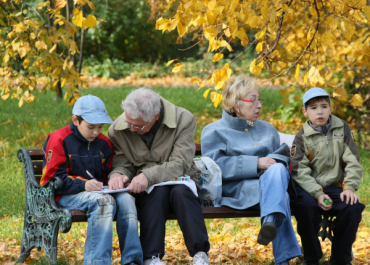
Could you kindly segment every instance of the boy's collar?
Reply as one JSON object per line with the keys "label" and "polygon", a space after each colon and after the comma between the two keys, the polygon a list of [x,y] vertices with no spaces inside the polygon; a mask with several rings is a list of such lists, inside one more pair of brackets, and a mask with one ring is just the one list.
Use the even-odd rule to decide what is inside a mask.
{"label": "boy's collar", "polygon": [[[329,133],[329,131],[339,127],[343,126],[343,124],[342,120],[334,115],[331,114],[329,117],[330,121],[331,121],[331,125],[328,131]],[[322,133],[315,130],[315,129],[310,126],[309,121],[311,120],[307,120],[305,124],[304,123],[305,135],[309,136],[315,134]]]}
{"label": "boy's collar", "polygon": [[327,135],[327,134],[331,127],[331,117],[329,116],[327,124],[324,126],[317,126],[313,125],[311,121],[309,120],[308,119],[308,123],[315,131],[325,134],[323,135]]}

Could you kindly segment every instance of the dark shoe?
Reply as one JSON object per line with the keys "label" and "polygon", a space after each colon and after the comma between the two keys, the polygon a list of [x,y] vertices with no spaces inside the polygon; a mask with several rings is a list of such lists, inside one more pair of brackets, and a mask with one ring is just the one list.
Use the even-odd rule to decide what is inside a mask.
{"label": "dark shoe", "polygon": [[274,240],[277,234],[277,229],[275,223],[271,222],[265,222],[262,226],[259,233],[257,240],[258,243],[266,246],[267,245],[273,240]]}
{"label": "dark shoe", "polygon": [[307,265],[319,265],[319,262],[313,262],[304,260],[304,263],[302,264]]}
{"label": "dark shoe", "polygon": [[330,259],[330,264],[333,265],[351,265],[351,263],[350,262],[346,263],[336,262],[338,261],[333,260],[332,256]]}

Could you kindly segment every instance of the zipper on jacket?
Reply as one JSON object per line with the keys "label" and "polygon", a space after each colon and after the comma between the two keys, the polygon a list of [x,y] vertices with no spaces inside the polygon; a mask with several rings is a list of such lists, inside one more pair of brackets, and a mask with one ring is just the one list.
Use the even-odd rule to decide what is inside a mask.
{"label": "zipper on jacket", "polygon": [[88,143],[88,151],[90,147],[90,140]]}
{"label": "zipper on jacket", "polygon": [[331,154],[329,145],[327,137],[327,135],[325,136],[326,142],[326,144],[328,152],[328,157],[326,165],[331,165]]}
{"label": "zipper on jacket", "polygon": [[327,159],[325,165],[326,163],[327,169],[327,173],[326,173],[324,178],[322,182],[322,186],[326,185],[325,184],[325,180],[328,175],[329,170],[328,170],[331,164],[331,154],[329,145],[327,137],[327,135],[325,135],[326,147],[327,147],[328,155]]}

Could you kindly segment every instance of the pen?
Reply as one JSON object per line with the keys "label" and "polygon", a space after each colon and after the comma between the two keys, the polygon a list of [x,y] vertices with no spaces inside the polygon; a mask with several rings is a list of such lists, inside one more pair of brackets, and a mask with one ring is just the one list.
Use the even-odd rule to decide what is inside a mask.
{"label": "pen", "polygon": [[91,178],[96,180],[96,179],[87,169],[86,172]]}

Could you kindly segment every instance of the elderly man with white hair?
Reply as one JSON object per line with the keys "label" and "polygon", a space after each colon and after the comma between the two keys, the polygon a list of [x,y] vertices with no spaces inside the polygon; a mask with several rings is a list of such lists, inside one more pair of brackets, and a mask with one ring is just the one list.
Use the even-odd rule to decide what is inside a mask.
{"label": "elderly man with white hair", "polygon": [[[126,185],[135,196],[138,215],[140,222],[140,237],[144,258],[144,265],[166,264],[160,261],[165,251],[165,225],[169,212],[174,211],[184,236],[185,243],[190,254],[193,258],[193,264],[209,264],[207,253],[210,247],[208,236],[199,201],[190,185],[165,185],[170,181],[182,176],[189,176],[193,184],[198,182],[199,171],[193,161],[195,150],[194,138],[196,127],[195,117],[188,111],[171,103],[149,89],[140,88],[130,93],[122,103],[123,112],[109,128],[109,137],[113,145],[114,153],[112,171],[109,176],[110,180],[109,184],[111,189],[119,189]],[[151,190],[146,188],[155,184],[159,184]]]}

